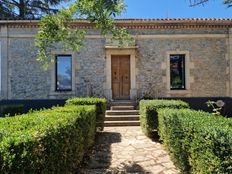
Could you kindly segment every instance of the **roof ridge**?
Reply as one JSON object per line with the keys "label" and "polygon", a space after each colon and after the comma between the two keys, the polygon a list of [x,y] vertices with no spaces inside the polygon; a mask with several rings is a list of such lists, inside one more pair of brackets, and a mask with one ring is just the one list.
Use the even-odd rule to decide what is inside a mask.
{"label": "roof ridge", "polygon": [[[187,21],[191,20],[198,21],[221,21],[225,20],[228,21],[232,21],[232,18],[117,18],[113,20],[119,21],[121,20],[122,21],[179,21],[177,20],[182,21]],[[0,16],[0,21],[8,21],[6,20],[13,21],[38,21],[38,19],[21,19],[17,18],[19,19],[7,18],[1,18]],[[81,20],[83,21],[86,19],[77,19],[77,21]]]}
{"label": "roof ridge", "polygon": [[[142,28],[146,29],[165,28],[200,28],[204,27],[215,28],[213,27],[222,28],[232,28],[232,18],[162,18],[152,19],[132,18],[125,18],[121,19],[115,19],[115,23],[118,27],[125,28]],[[0,25],[7,25],[13,27],[38,27],[39,25],[39,20],[0,20]],[[73,28],[77,27],[85,29],[89,28],[93,28],[94,24],[93,24],[88,21],[83,19],[78,19],[80,20],[73,20],[70,24]]]}
{"label": "roof ridge", "polygon": [[118,18],[114,20],[131,20],[146,21],[175,21],[180,20],[184,21],[193,20],[199,20],[203,21],[214,20],[232,20],[232,18]]}

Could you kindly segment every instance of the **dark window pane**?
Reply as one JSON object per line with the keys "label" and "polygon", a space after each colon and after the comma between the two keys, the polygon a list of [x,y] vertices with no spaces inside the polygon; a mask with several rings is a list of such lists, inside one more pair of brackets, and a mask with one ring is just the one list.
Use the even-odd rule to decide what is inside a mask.
{"label": "dark window pane", "polygon": [[71,56],[70,56],[64,55],[66,56],[57,56],[56,59],[56,90],[72,90],[72,68],[71,64],[72,60]]}
{"label": "dark window pane", "polygon": [[170,55],[170,81],[171,89],[185,89],[185,55]]}

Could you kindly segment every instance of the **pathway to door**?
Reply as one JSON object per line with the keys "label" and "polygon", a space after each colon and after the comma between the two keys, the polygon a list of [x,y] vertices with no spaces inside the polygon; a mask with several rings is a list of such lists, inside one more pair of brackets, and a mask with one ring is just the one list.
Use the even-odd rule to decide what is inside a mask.
{"label": "pathway to door", "polygon": [[87,174],[126,174],[130,173],[145,174],[174,174],[178,173],[178,171],[171,161],[167,153],[164,149],[162,145],[158,142],[153,141],[148,138],[141,132],[140,127],[136,126],[137,127],[105,127],[103,132],[98,133],[96,139],[96,143],[92,150],[86,158],[82,168],[78,173]]}

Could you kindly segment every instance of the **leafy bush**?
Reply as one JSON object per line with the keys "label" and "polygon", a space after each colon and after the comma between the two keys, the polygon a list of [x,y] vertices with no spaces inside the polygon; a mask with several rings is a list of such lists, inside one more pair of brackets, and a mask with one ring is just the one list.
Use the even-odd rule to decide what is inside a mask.
{"label": "leafy bush", "polygon": [[178,109],[183,108],[187,108],[189,107],[188,104],[182,101],[178,100],[141,100],[139,106],[140,104],[140,117],[141,127],[143,131],[148,137],[152,137],[153,135],[153,131],[158,128],[158,123],[157,110],[161,108],[176,108]]}
{"label": "leafy bush", "polygon": [[0,118],[0,173],[72,173],[81,161],[85,151],[85,147],[89,147],[93,141],[95,131],[96,113],[95,115],[96,107],[94,106],[68,106],[39,111],[38,111],[13,117]]}
{"label": "leafy bush", "polygon": [[232,120],[229,118],[225,118],[221,116],[213,116],[212,114],[200,111],[196,111],[188,109],[162,109],[158,111],[159,127],[159,132],[161,139],[169,151],[172,159],[177,166],[181,169],[182,173],[203,173],[205,174],[220,173],[227,174],[232,173]]}
{"label": "leafy bush", "polygon": [[[92,128],[96,128],[96,107],[93,105],[95,109],[94,122],[93,119],[89,119],[88,117],[84,117],[83,120],[84,122],[82,124],[83,128],[86,128],[82,130],[85,136],[84,137],[84,144],[86,149],[87,149],[94,143],[95,135],[95,129]],[[69,106],[61,107],[57,107],[53,108],[54,111],[59,112],[64,112],[66,115],[66,113],[75,112],[76,109],[75,106],[71,106],[71,105]],[[84,114],[85,110],[79,110],[79,111],[81,115]],[[78,106],[77,109],[80,108],[85,107],[87,106]],[[74,107],[75,109],[73,109]]]}
{"label": "leafy bush", "polygon": [[9,105],[1,105],[0,108],[0,117],[5,117],[6,115],[11,116],[13,116],[17,114],[21,114],[23,110],[23,105],[17,104],[11,104]]}
{"label": "leafy bush", "polygon": [[105,113],[106,109],[106,99],[104,98],[74,98],[70,99],[66,101],[66,105],[95,105],[96,107],[96,118],[97,122],[96,125],[97,129],[102,131],[104,128]]}

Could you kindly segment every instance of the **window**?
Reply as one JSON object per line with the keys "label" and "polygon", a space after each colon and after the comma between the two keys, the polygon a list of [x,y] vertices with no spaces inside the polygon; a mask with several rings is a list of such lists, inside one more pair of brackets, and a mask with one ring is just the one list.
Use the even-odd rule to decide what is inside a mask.
{"label": "window", "polygon": [[174,55],[170,55],[170,86],[171,90],[175,90],[186,89],[185,84],[185,55],[183,54],[176,54]]}
{"label": "window", "polygon": [[71,91],[72,89],[72,59],[71,55],[58,55],[60,56],[56,56],[56,91]]}

